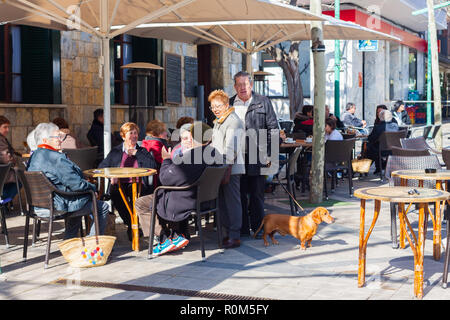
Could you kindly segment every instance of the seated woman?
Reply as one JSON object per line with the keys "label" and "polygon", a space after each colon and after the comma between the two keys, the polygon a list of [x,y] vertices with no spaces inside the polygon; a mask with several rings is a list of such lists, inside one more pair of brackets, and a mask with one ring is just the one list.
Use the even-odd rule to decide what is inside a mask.
{"label": "seated woman", "polygon": [[341,133],[337,130],[336,129],[336,122],[335,120],[331,118],[327,118],[325,122],[325,141],[330,140],[343,140],[343,137]]}
{"label": "seated woman", "polygon": [[[157,169],[157,165],[152,154],[142,147],[137,144],[139,132],[139,128],[135,123],[127,122],[120,129],[120,134],[124,142],[113,148],[105,159],[99,164],[99,168],[114,167],[151,168]],[[128,210],[122,199],[118,186],[118,180],[112,179],[109,189],[109,193],[113,203],[124,223],[128,228],[127,232],[129,240],[132,240],[131,218]],[[133,206],[132,199],[132,178],[121,178],[122,189],[127,197],[131,206]],[[143,182],[140,194],[141,196],[149,194],[153,192],[153,185],[149,183],[149,177],[142,177]]]}
{"label": "seated woman", "polygon": [[374,126],[375,125],[381,122],[379,115],[382,110],[388,110],[387,106],[385,105],[378,105],[376,108],[376,118],[374,122]]}
{"label": "seated woman", "polygon": [[[157,217],[155,227],[155,235],[159,237],[158,243],[153,249],[153,255],[160,255],[172,251],[178,250],[186,246],[189,242],[190,237],[188,232],[187,223],[192,211],[196,209],[196,191],[194,188],[182,191],[164,190],[157,193],[156,207]],[[216,164],[208,164],[203,156],[198,163],[194,157],[196,153],[209,155],[214,159],[218,158],[223,165],[223,156],[213,147],[209,144],[210,138],[206,133],[212,129],[206,124],[199,121],[193,123],[189,131],[191,138],[191,146],[183,151],[183,154],[175,157],[173,162],[171,158],[171,150],[162,149],[162,154],[163,162],[160,172],[160,178],[163,185],[168,186],[187,186],[197,181],[207,166],[215,166]],[[144,237],[149,230],[153,199],[153,194],[136,199],[136,210],[144,229]]]}
{"label": "seated woman", "polygon": [[[42,171],[57,189],[64,191],[73,192],[96,190],[95,185],[85,180],[83,174],[78,166],[68,159],[66,155],[60,152],[61,146],[61,135],[58,126],[52,123],[40,123],[34,131],[35,139],[38,146],[29,159],[28,164],[27,171]],[[92,212],[92,199],[90,195],[76,196],[65,196],[59,195],[54,198],[54,206],[56,210],[71,212],[82,210],[88,212]],[[109,208],[108,204],[97,199],[99,230],[100,234],[104,233]],[[81,226],[81,217],[75,217],[66,221],[65,239],[76,237]],[[34,212],[39,216],[48,217],[50,213],[48,209],[38,208]],[[92,224],[89,235],[95,235],[95,225]]]}
{"label": "seated woman", "polygon": [[304,105],[301,113],[296,113],[294,121],[294,125],[293,132],[296,132],[301,131],[305,132],[306,136],[309,136],[313,134],[313,108],[315,108],[311,105]]}
{"label": "seated woman", "polygon": [[62,117],[58,117],[52,120],[52,122],[58,126],[62,134],[61,149],[75,149],[80,148],[80,146],[77,141],[71,134],[68,124],[65,119],[61,118]]}
{"label": "seated woman", "polygon": [[[10,126],[10,122],[5,116],[0,116],[0,163],[3,164],[11,163],[14,167],[16,164],[16,160],[14,156],[20,156],[20,154],[16,152],[9,142],[7,138],[9,131]],[[17,193],[17,187],[15,181],[15,175],[13,170],[11,166],[11,169],[6,180],[1,197],[4,200],[9,199],[13,199]]]}
{"label": "seated woman", "polygon": [[393,121],[392,114],[389,110],[382,110],[379,115],[380,119],[379,123],[375,125],[372,131],[368,137],[367,157],[375,162],[375,167],[376,169],[374,173],[375,174],[379,173],[381,169],[379,166],[379,138],[383,132],[388,131],[386,132],[391,132],[398,131],[398,127],[397,122]]}
{"label": "seated woman", "polygon": [[148,152],[152,152],[156,162],[160,166],[162,162],[161,153],[161,149],[164,147],[168,148],[168,144],[167,140],[168,134],[166,125],[161,121],[156,119],[149,122],[146,127],[146,135],[145,140],[142,141],[142,145]]}

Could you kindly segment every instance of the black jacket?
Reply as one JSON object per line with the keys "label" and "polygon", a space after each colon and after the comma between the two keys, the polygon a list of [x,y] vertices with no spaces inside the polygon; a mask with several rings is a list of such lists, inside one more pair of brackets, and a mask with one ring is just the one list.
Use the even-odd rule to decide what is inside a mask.
{"label": "black jacket", "polygon": [[368,151],[370,155],[375,155],[375,157],[378,153],[379,145],[379,138],[383,132],[387,131],[388,132],[394,132],[399,130],[397,123],[393,121],[389,122],[382,121],[375,125],[372,131],[368,137]]}
{"label": "black jacket", "polygon": [[[120,167],[123,153],[122,149],[123,147],[123,143],[113,148],[112,148],[107,157],[99,164],[98,168],[116,167]],[[148,152],[145,148],[136,145],[137,150],[136,155],[137,160],[139,168],[148,168],[157,169],[157,165],[152,154]],[[149,177],[143,177],[143,182],[145,187],[149,188],[153,188],[153,185],[149,183]]]}
{"label": "black jacket", "polygon": [[[211,166],[216,166],[216,164],[206,164],[202,157],[202,163],[195,163],[195,151],[202,147],[202,154],[207,154],[213,156],[221,156],[215,148],[209,145],[188,150],[181,156],[176,156],[173,161],[170,159],[165,159],[162,164],[159,174],[159,178],[162,185],[167,186],[186,186],[192,184],[199,179],[206,167]],[[196,189],[195,188],[183,191],[178,191],[162,190],[157,192],[157,212],[159,216],[168,221],[182,221],[189,217],[192,211],[196,210],[196,200],[197,196]]]}
{"label": "black jacket", "polygon": [[[256,130],[261,129],[267,129],[267,156],[270,157],[271,145],[271,135],[277,135],[277,141],[280,142],[279,135],[279,130],[277,118],[270,99],[265,96],[252,92],[252,101],[247,110],[245,117],[245,130],[254,129]],[[246,164],[246,174],[254,176],[261,174],[261,168],[267,164],[267,159],[261,161],[259,152],[257,156],[257,163],[249,164],[249,150],[257,150],[262,147],[259,139],[259,135],[257,135],[257,140],[255,141],[247,137],[246,142],[245,162]],[[230,105],[233,105],[236,97],[236,95],[230,98]],[[250,142],[257,145],[250,146]]]}

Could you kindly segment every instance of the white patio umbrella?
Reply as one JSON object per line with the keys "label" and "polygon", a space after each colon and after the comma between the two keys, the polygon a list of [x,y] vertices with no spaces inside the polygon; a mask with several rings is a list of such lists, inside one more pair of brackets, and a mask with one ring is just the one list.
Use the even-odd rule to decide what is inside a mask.
{"label": "white patio umbrella", "polygon": [[[198,22],[153,23],[143,24],[127,32],[132,35],[151,38],[158,38],[189,43],[198,45],[212,43],[218,44],[245,54],[249,60],[252,54],[287,40],[296,41],[311,39],[311,21],[275,19],[262,20],[224,20],[212,19],[208,22],[204,21]],[[400,41],[399,38],[358,25],[354,23],[339,20],[326,16],[321,16],[324,18],[323,25],[323,36],[325,40],[385,40]],[[247,59],[247,71],[251,73],[251,65]],[[113,26],[112,28],[119,28],[122,26]]]}
{"label": "white patio umbrella", "polygon": [[[149,22],[162,24],[171,23],[198,23],[210,21],[214,19],[221,21],[257,21],[272,20],[321,21],[325,19],[320,16],[315,15],[306,10],[291,6],[272,0],[1,0],[0,5],[0,23],[11,23],[29,25],[62,30],[76,29],[96,35],[102,39],[103,66],[109,66],[109,40],[118,35],[128,32],[138,26]],[[103,67],[104,109],[104,152],[105,156],[109,153],[111,146],[110,84],[108,80],[110,76],[110,68]],[[112,29],[113,25],[120,26]]]}

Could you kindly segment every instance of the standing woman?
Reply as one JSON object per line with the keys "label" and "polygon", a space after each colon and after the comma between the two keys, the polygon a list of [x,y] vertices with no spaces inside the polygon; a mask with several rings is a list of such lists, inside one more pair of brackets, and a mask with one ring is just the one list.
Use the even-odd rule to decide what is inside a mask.
{"label": "standing woman", "polygon": [[240,176],[245,173],[244,161],[242,151],[242,138],[244,135],[244,125],[240,119],[234,111],[234,107],[229,107],[229,96],[222,90],[215,90],[209,96],[210,108],[217,118],[214,122],[212,141],[212,146],[225,156],[226,164],[232,164],[230,178],[228,183],[220,185],[219,194],[219,215],[227,235],[223,240],[223,248],[228,248],[240,247],[240,231],[242,224],[242,211],[240,189]]}
{"label": "standing woman", "polygon": [[[137,144],[139,132],[139,127],[134,123],[128,122],[123,124],[120,130],[120,134],[124,142],[113,148],[105,159],[99,164],[99,168],[114,167],[148,168],[157,169],[155,160],[152,154],[142,147]],[[109,191],[110,196],[113,203],[124,223],[128,228],[127,232],[129,240],[132,240],[131,218],[126,206],[121,197],[117,179],[112,179]],[[132,200],[132,178],[121,178],[120,182],[123,190],[130,204],[133,205]],[[149,182],[149,177],[142,177],[142,183],[141,196],[153,193],[153,186]]]}

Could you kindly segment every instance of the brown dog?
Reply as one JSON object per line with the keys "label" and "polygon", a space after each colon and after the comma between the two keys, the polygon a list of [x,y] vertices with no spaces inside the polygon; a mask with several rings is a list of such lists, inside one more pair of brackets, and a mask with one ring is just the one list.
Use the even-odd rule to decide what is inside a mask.
{"label": "brown dog", "polygon": [[318,207],[308,214],[308,215],[301,217],[282,214],[269,214],[264,217],[261,225],[255,233],[254,238],[264,225],[263,241],[265,246],[270,245],[266,238],[269,235],[273,244],[278,244],[278,241],[274,239],[274,234],[277,230],[282,236],[289,234],[300,240],[302,250],[306,250],[305,243],[306,241],[309,248],[311,246],[311,241],[317,230],[318,225],[323,221],[329,224],[334,222],[334,218],[330,215],[328,210],[322,207]]}

